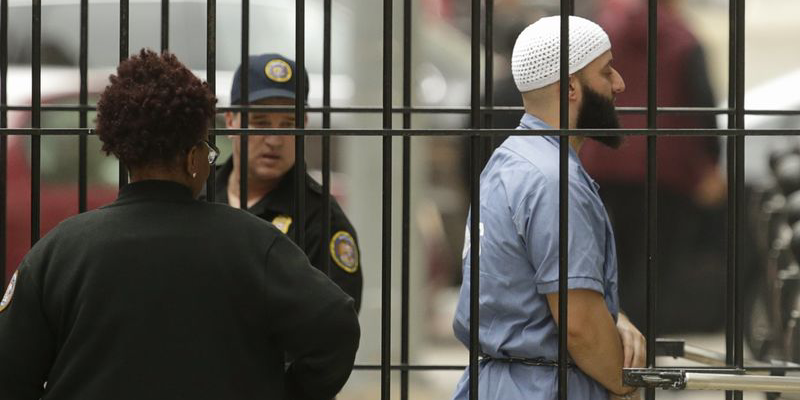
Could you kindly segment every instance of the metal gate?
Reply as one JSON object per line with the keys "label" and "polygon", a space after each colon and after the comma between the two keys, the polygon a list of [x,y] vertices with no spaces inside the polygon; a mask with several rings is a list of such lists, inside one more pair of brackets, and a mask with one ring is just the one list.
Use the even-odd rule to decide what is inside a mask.
{"label": "metal gate", "polygon": [[[648,129],[624,130],[616,133],[647,136],[647,325],[647,369],[625,371],[629,384],[647,387],[647,399],[655,398],[656,387],[730,389],[726,398],[742,398],[741,389],[754,388],[779,392],[799,385],[797,379],[743,376],[748,373],[784,374],[789,371],[800,371],[800,367],[773,366],[749,367],[744,365],[741,265],[743,244],[745,135],[797,135],[797,130],[743,130],[745,114],[800,114],[785,110],[747,111],[744,104],[745,54],[745,0],[729,0],[729,92],[727,108],[656,108],[657,0],[649,0],[647,108],[623,108],[622,112],[647,114]],[[357,369],[380,370],[381,399],[390,399],[390,371],[400,371],[401,399],[409,398],[409,372],[424,370],[462,370],[464,365],[414,365],[409,363],[409,253],[413,251],[409,243],[411,142],[415,136],[458,135],[470,137],[471,181],[470,204],[479,203],[478,175],[494,139],[503,135],[558,135],[560,139],[560,278],[567,274],[567,156],[569,135],[603,135],[609,133],[591,130],[518,131],[491,129],[493,114],[520,110],[493,106],[493,0],[471,0],[471,102],[468,108],[412,107],[412,0],[403,0],[402,49],[402,105],[392,105],[393,23],[393,0],[383,0],[383,91],[381,107],[331,107],[331,0],[324,0],[323,95],[322,107],[307,107],[299,95],[293,108],[298,126],[292,133],[297,135],[296,159],[305,160],[304,138],[309,135],[322,136],[322,190],[330,192],[330,135],[378,136],[383,138],[382,231],[382,302],[381,363],[377,365],[357,365]],[[688,349],[678,342],[657,342],[658,322],[655,318],[658,263],[656,243],[657,221],[656,154],[659,135],[691,135],[709,132],[695,129],[656,129],[656,116],[665,113],[727,115],[727,128],[713,133],[727,136],[728,209],[727,214],[726,348],[724,366],[708,368],[655,368],[656,354],[684,354]],[[79,137],[78,212],[87,211],[87,138],[95,133],[88,127],[87,114],[95,108],[88,104],[87,78],[89,45],[89,0],[80,0],[80,104],[43,106],[41,96],[41,0],[32,0],[31,106],[8,106],[8,0],[1,0],[0,11],[0,148],[0,230],[6,231],[7,197],[7,157],[9,135],[22,135],[31,137],[31,245],[40,238],[41,200],[41,137],[49,135],[67,135]],[[477,398],[479,259],[478,208],[474,208],[471,228],[471,327],[469,364],[471,400]],[[399,228],[392,226],[392,139],[395,135],[402,138],[402,249],[392,249],[391,233]],[[400,363],[391,363],[391,269],[402,268]],[[470,115],[471,129],[423,130],[411,128],[412,116],[423,113],[460,113]],[[247,159],[247,136],[271,134],[267,129],[247,129],[247,111],[288,108],[247,106],[247,73],[241,76],[242,106],[219,107],[217,111],[241,111],[244,115],[241,130],[214,130],[213,134],[240,135],[242,156]],[[559,399],[566,399],[567,280],[559,279],[559,329]],[[561,0],[561,122],[568,119],[567,76],[568,17],[574,9],[573,1]],[[379,112],[383,118],[382,129],[330,129],[332,113]],[[212,91],[216,92],[216,0],[207,0],[206,41],[207,80]],[[80,116],[80,129],[41,128],[42,110],[72,111]],[[296,1],[296,61],[301,70],[305,64],[305,1]],[[120,0],[119,60],[129,56],[129,1]],[[249,50],[249,0],[241,0],[241,65],[247,70]],[[8,128],[7,111],[30,111],[32,128]],[[161,50],[169,49],[169,0],[161,0]],[[305,111],[322,114],[322,129],[307,129],[302,125]],[[241,208],[247,207],[247,168],[241,168]],[[326,199],[322,233],[330,235],[330,205]],[[208,180],[209,201],[213,201],[215,182],[213,173]],[[399,251],[402,255],[401,266],[392,266],[391,253]],[[295,179],[297,183],[306,172],[302,162],[297,164]],[[295,184],[297,203],[304,204],[302,185]],[[0,240],[0,263],[5,263],[6,240]],[[122,186],[128,178],[124,165],[120,165],[119,181]],[[304,220],[304,207],[295,207],[294,219]],[[393,127],[392,116],[402,115],[402,126]],[[298,228],[296,240],[302,248],[303,230]],[[487,61],[481,77],[481,58]],[[481,80],[486,94],[481,100]],[[5,265],[0,264],[5,283]],[[300,93],[305,82],[298,80]]]}

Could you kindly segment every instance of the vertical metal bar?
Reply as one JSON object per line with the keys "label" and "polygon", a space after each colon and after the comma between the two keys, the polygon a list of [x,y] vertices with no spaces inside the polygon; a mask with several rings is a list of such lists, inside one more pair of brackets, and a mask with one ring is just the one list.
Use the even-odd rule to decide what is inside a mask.
{"label": "vertical metal bar", "polygon": [[[79,53],[80,85],[79,102],[81,106],[86,106],[88,103],[88,30],[88,0],[81,0],[80,9],[80,48]],[[87,159],[88,133],[82,132],[78,136],[79,142],[78,188],[78,211],[81,213],[87,211],[88,181]],[[88,111],[83,107],[79,113],[79,126],[82,128],[88,128]]]}
{"label": "vertical metal bar", "polygon": [[[727,244],[726,305],[726,364],[731,367],[734,363],[736,338],[735,333],[737,315],[735,307],[736,291],[736,279],[737,228],[737,199],[734,189],[736,184],[737,160],[735,152],[737,139],[729,136],[727,140],[727,161],[728,193],[727,204]],[[728,109],[734,109],[736,104],[736,94],[739,90],[737,83],[737,13],[738,5],[735,0],[729,0],[729,54]],[[728,113],[728,128],[733,129],[737,127],[737,122],[733,113]],[[726,391],[725,399],[730,400],[734,398],[734,392]]]}
{"label": "vertical metal bar", "polygon": [[[558,395],[560,400],[567,400],[568,352],[567,347],[568,307],[568,212],[569,186],[568,178],[569,136],[563,134],[560,138],[559,151],[559,243],[559,328],[558,375]],[[569,17],[572,13],[572,3],[567,0],[561,0],[560,63],[560,113],[560,128],[564,134],[569,132],[569,104],[568,99],[569,77]]]}
{"label": "vertical metal bar", "polygon": [[[402,214],[401,289],[401,364],[408,365],[410,360],[409,332],[410,328],[410,201],[411,149],[411,139],[408,135],[402,138]],[[412,0],[403,0],[403,75],[402,79],[403,93],[402,103],[404,108],[402,125],[403,129],[411,129],[411,114],[409,110],[411,106],[412,86],[411,74],[412,70],[411,58],[412,42]],[[400,400],[409,400],[409,370],[401,370]]]}
{"label": "vertical metal bar", "polygon": [[[742,250],[745,246],[743,233],[745,217],[744,168],[745,136],[738,136],[736,140],[735,156],[736,160],[736,181],[733,190],[736,197],[736,239],[735,277],[734,281],[735,291],[734,302],[735,326],[735,343],[734,351],[735,365],[740,369],[744,367],[743,340],[744,342],[743,329],[744,322],[743,313],[742,267]],[[735,115],[737,128],[745,128],[744,119],[745,113],[745,0],[736,0],[737,5],[736,24],[736,100]],[[735,399],[741,400],[744,392],[738,391],[734,395]]]}
{"label": "vertical metal bar", "polygon": [[[382,234],[382,317],[381,326],[382,330],[381,351],[381,399],[386,400],[390,399],[391,367],[391,237],[392,177],[392,136],[387,134],[383,136],[383,165]],[[382,112],[384,129],[392,129],[392,54],[393,4],[392,0],[383,0],[383,107]]]}
{"label": "vertical metal bar", "polygon": [[[41,128],[41,15],[41,0],[32,0],[32,7],[32,83],[32,120],[31,127],[35,129]],[[41,140],[40,131],[35,131],[31,137],[31,171],[32,176],[31,183],[31,247],[37,242],[40,236],[40,211],[41,207],[40,200],[40,184],[41,172],[40,168],[41,148]]]}
{"label": "vertical metal bar", "polygon": [[[206,51],[207,55],[206,60],[207,81],[209,89],[212,93],[216,95],[216,64],[215,60],[216,54],[216,0],[207,0],[207,38]],[[208,177],[206,185],[206,200],[210,202],[215,202],[216,186],[216,165],[211,167],[211,172]],[[208,126],[213,129],[215,125],[215,116],[212,116]],[[210,134],[209,139],[211,143],[216,143],[216,138],[214,134]]]}
{"label": "vertical metal bar", "polygon": [[[6,218],[7,204],[7,143],[8,139],[5,134],[0,134],[0,284],[5,285],[6,275],[6,255],[7,251],[6,244],[8,233],[6,232],[7,226]],[[7,91],[8,47],[8,0],[0,0],[0,106],[8,106]],[[0,109],[0,128],[7,128],[7,111],[4,109]]]}
{"label": "vertical metal bar", "polygon": [[[304,44],[305,0],[295,0],[296,33],[295,31],[296,63],[298,71],[296,88],[297,94],[295,101],[295,113],[296,129],[305,129],[305,87],[306,83],[304,78],[305,64]],[[293,204],[293,209],[294,218],[298,225],[294,231],[295,241],[300,248],[305,248],[305,196],[306,180],[304,136],[298,135],[295,139],[295,200]]]}
{"label": "vertical metal bar", "polygon": [[[493,12],[494,0],[485,0],[485,16],[484,61],[485,65],[484,76],[484,106],[490,110],[494,107],[493,84]],[[489,112],[484,115],[483,127],[492,129],[494,112]],[[490,155],[495,143],[495,137],[493,136],[488,139],[488,146],[489,152],[486,153],[487,160]]]}
{"label": "vertical metal bar", "polygon": [[[323,130],[331,127],[331,113],[329,109],[331,102],[331,40],[332,18],[332,0],[324,0],[323,31],[323,93],[322,100],[323,104],[322,125]],[[321,237],[324,238],[323,243],[327,242],[331,236],[330,203],[330,151],[331,149],[330,136],[326,134],[322,136],[322,179],[323,195],[322,224]],[[330,257],[322,257],[322,262],[321,269],[328,275],[330,275]]]}
{"label": "vertical metal bar", "polygon": [[[646,329],[647,349],[647,365],[650,369],[655,367],[655,345],[657,333],[656,323],[658,266],[657,251],[658,238],[657,169],[657,136],[647,136],[647,177],[645,198],[646,228],[646,242],[647,252],[646,269],[647,285],[646,289],[647,297],[646,301],[647,307]],[[648,43],[647,48],[648,66],[647,73],[648,77],[647,90],[647,123],[648,129],[657,129],[657,31],[658,0],[649,0],[648,7]],[[645,392],[646,400],[655,400],[655,389],[649,387]]]}
{"label": "vertical metal bar", "polygon": [[168,50],[169,46],[169,0],[161,0],[161,52]]}
{"label": "vertical metal bar", "polygon": [[480,127],[480,0],[472,0],[471,9],[471,124],[473,131],[470,140],[471,165],[470,194],[471,213],[470,220],[470,337],[469,362],[469,400],[479,400],[479,358],[481,350],[479,336],[479,319],[480,271],[479,267],[480,247],[480,184],[479,177],[482,159],[480,150],[481,138],[477,131]]}
{"label": "vertical metal bar", "polygon": [[[488,111],[483,115],[483,128],[490,129],[492,128],[494,114],[492,109],[493,107],[493,25],[492,21],[493,17],[493,0],[485,0],[484,7],[484,86],[484,105]],[[482,138],[481,148],[483,152],[481,157],[482,165],[486,165],[493,151],[496,140],[494,136]]]}
{"label": "vertical metal bar", "polygon": [[[249,0],[242,0],[241,30],[241,41],[240,90],[241,96],[240,105],[245,106],[249,105]],[[239,179],[240,189],[240,208],[245,211],[248,207],[248,150],[249,136],[245,134],[241,134],[239,138],[240,145],[239,158],[239,169],[240,175]],[[245,130],[248,127],[249,115],[247,108],[243,108],[240,113],[240,127]]]}
{"label": "vertical metal bar", "polygon": [[[119,52],[119,61],[121,62],[128,58],[129,52],[129,0],[120,0],[120,19]],[[128,172],[126,167],[122,161],[119,162],[119,188],[127,184],[128,178]]]}

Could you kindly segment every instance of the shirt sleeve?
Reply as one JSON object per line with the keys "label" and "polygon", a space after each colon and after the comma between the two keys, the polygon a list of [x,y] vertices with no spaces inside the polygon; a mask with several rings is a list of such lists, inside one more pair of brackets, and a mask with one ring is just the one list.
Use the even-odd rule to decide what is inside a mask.
{"label": "shirt sleeve", "polygon": [[32,276],[31,269],[23,262],[19,269],[12,277],[11,282],[6,289],[0,308],[0,399],[9,400],[36,399],[41,398],[54,355],[54,339],[42,309],[41,297],[39,289]]}
{"label": "shirt sleeve", "polygon": [[[321,229],[308,229],[309,233],[314,231],[315,237],[309,239],[311,247],[308,252],[312,265],[324,272],[324,263],[327,258],[329,270],[329,277],[346,293],[355,301],[356,312],[360,310],[363,286],[363,280],[360,248],[355,230],[342,211],[331,203],[331,227],[330,238],[321,238]],[[318,219],[311,223],[319,224]]]}
{"label": "shirt sleeve", "polygon": [[360,336],[360,330],[353,300],[322,273],[311,266],[303,252],[286,237],[279,235],[271,247],[267,259],[268,280],[267,301],[271,318],[274,323],[273,336],[284,348],[289,359],[293,360],[286,372],[285,383],[288,398],[301,400],[310,399],[328,400],[334,397],[346,382],[352,370]]}
{"label": "shirt sleeve", "polygon": [[[558,180],[541,179],[520,204],[513,217],[518,230],[524,239],[529,258],[535,271],[535,282],[538,292],[544,294],[557,292],[559,277],[559,189]],[[605,260],[605,248],[606,226],[602,216],[597,215],[594,205],[591,200],[596,194],[579,178],[570,177],[568,203],[568,281],[567,285],[569,289],[589,289],[604,294],[603,283],[603,272]]]}

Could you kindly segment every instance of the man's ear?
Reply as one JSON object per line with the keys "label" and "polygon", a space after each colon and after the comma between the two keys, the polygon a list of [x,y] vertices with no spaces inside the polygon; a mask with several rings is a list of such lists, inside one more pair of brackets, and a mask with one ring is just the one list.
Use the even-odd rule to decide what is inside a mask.
{"label": "man's ear", "polygon": [[568,97],[570,101],[577,101],[582,89],[580,82],[577,76],[573,74],[569,78],[569,90]]}
{"label": "man's ear", "polygon": [[225,120],[226,128],[234,128],[238,129],[240,126],[240,120],[239,122],[240,114],[238,113],[234,113],[230,111],[226,111],[224,115]]}
{"label": "man's ear", "polygon": [[[240,127],[239,118],[240,118],[238,113],[234,114],[234,113],[230,111],[226,111],[224,115],[225,123],[227,128],[234,128],[238,129]],[[238,135],[227,135],[228,139],[233,141]]]}

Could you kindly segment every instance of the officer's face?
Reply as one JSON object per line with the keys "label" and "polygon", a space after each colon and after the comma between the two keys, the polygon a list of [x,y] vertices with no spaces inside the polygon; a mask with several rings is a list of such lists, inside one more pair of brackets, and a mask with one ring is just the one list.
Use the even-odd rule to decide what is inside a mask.
{"label": "officer's face", "polygon": [[[278,180],[295,164],[295,137],[291,135],[253,135],[248,138],[248,155],[247,166],[250,179],[268,182]],[[249,112],[248,117],[248,128],[280,129],[287,130],[293,129],[296,125],[294,112]],[[278,105],[291,106],[295,104],[293,99],[283,98],[271,98],[255,102],[260,105]],[[226,125],[230,128],[241,128],[241,114],[226,113]],[[238,165],[240,161],[240,141],[237,136],[230,136],[233,143],[234,162]]]}

